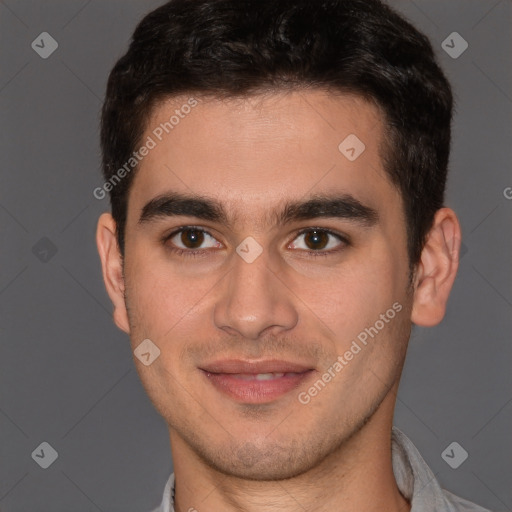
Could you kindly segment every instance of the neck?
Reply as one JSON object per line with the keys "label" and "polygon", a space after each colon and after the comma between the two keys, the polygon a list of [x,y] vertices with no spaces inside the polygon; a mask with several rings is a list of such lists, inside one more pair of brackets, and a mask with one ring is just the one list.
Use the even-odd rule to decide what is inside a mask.
{"label": "neck", "polygon": [[175,512],[201,512],[205,510],[212,512],[265,512],[272,505],[284,512],[295,512],[302,509],[313,512],[331,510],[339,512],[373,511],[410,512],[410,504],[400,493],[392,470],[391,445],[392,411],[394,407],[394,397],[389,395],[367,423],[319,464],[299,476],[279,481],[262,481],[246,480],[223,474],[208,466],[171,430],[171,445],[175,461]]}

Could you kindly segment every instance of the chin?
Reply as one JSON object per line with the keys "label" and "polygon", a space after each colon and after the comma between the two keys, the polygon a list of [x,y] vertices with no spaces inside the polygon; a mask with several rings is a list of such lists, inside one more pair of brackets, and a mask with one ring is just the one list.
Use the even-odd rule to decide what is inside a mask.
{"label": "chin", "polygon": [[263,446],[250,442],[245,442],[237,447],[233,446],[227,448],[219,447],[216,453],[199,451],[200,456],[208,466],[225,475],[246,480],[267,481],[286,480],[303,474],[319,463],[322,458],[322,450],[307,443],[291,442],[288,446],[278,445],[274,443]]}

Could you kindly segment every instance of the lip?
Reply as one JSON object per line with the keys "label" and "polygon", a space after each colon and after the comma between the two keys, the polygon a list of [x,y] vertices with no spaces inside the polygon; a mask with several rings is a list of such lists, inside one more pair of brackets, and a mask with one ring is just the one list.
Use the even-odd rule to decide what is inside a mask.
{"label": "lip", "polygon": [[[313,367],[303,364],[280,360],[249,361],[232,359],[217,361],[203,365],[200,369],[208,381],[218,391],[239,402],[255,404],[272,402],[292,391],[307,380],[315,371]],[[279,374],[273,377],[262,376],[262,374]],[[266,380],[257,380],[256,375],[260,375],[259,379],[263,378]]]}
{"label": "lip", "polygon": [[205,371],[211,373],[236,374],[250,374],[273,373],[300,373],[314,368],[312,366],[281,360],[271,360],[251,361],[235,359],[225,359],[202,365],[200,368]]}

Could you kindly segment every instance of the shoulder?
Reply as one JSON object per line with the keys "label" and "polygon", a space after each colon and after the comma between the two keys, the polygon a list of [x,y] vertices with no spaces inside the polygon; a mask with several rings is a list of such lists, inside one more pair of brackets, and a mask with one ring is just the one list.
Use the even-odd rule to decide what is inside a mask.
{"label": "shoulder", "polygon": [[412,504],[411,512],[490,512],[489,510],[458,496],[443,488],[411,440],[397,427],[393,426],[392,433],[392,460],[395,479],[400,491]]}
{"label": "shoulder", "polygon": [[447,503],[450,507],[448,512],[491,512],[491,511],[456,495],[447,490],[443,489],[443,493]]}

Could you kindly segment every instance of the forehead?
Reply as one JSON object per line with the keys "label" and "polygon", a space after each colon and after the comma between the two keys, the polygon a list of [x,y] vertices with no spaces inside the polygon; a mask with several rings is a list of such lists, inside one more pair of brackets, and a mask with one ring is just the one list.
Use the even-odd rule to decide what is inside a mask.
{"label": "forehead", "polygon": [[237,222],[258,224],[262,228],[270,222],[268,211],[270,205],[275,206],[287,200],[299,200],[309,195],[333,193],[348,194],[377,209],[398,196],[383,169],[380,149],[383,141],[384,127],[381,112],[376,106],[354,95],[335,95],[322,91],[295,91],[260,95],[239,99],[223,99],[182,96],[167,100],[155,106],[141,141],[153,147],[140,162],[131,188],[129,203],[136,216],[150,199],[167,192],[176,192],[214,198],[223,203],[226,211]]}

